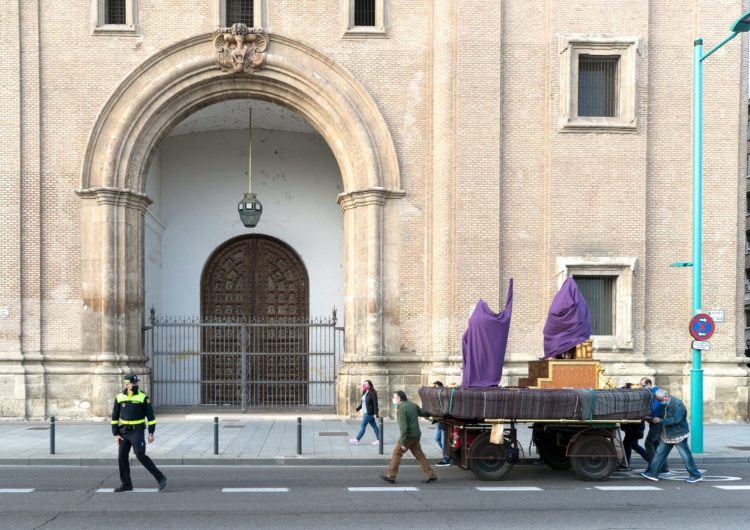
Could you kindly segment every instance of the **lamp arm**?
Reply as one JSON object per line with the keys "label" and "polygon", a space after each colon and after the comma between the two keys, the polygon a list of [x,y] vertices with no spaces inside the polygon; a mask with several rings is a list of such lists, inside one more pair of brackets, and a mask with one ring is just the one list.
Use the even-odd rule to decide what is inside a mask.
{"label": "lamp arm", "polygon": [[734,32],[733,32],[718,44],[715,46],[699,59],[701,62],[721,47],[732,39],[737,36],[738,33]]}

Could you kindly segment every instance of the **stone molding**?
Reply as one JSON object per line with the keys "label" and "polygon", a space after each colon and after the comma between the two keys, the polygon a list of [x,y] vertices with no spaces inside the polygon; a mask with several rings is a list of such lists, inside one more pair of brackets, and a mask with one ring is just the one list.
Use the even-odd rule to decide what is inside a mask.
{"label": "stone molding", "polygon": [[98,204],[102,205],[123,206],[129,208],[138,210],[145,214],[149,205],[153,203],[146,194],[128,189],[122,189],[110,187],[95,187],[97,188],[81,189],[75,191],[82,199],[89,199],[96,200]]}
{"label": "stone molding", "polygon": [[339,194],[337,198],[337,203],[345,213],[348,210],[362,206],[376,205],[381,206],[385,205],[386,200],[393,199],[400,199],[405,195],[405,191],[396,191],[383,188],[372,188],[368,189],[360,190]]}

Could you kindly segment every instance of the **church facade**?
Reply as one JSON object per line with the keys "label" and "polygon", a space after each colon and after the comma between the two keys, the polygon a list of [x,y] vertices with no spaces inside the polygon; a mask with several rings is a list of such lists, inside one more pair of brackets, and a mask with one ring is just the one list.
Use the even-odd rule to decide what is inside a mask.
{"label": "church facade", "polygon": [[[76,0],[62,4],[40,0],[8,1],[1,24],[4,87],[0,95],[0,230],[0,419],[97,418],[108,414],[124,373],[144,374],[147,383],[154,367],[143,338],[152,307],[164,315],[278,316],[313,317],[336,311],[346,339],[335,369],[335,408],[345,415],[356,407],[363,378],[372,380],[383,396],[401,388],[411,395],[428,381],[461,382],[461,336],[479,299],[499,312],[513,278],[514,300],[502,385],[514,385],[527,375],[527,363],[543,356],[542,331],[552,298],[568,276],[576,279],[588,301],[593,321],[593,355],[616,386],[648,376],[689,403],[692,355],[688,324],[692,316],[690,269],[668,265],[692,259],[692,67],[694,39],[703,38],[707,49],[720,42],[747,6],[742,0],[711,2],[555,2],[424,0],[214,1],[194,2],[126,0]],[[748,68],[744,33],[705,61],[703,119],[703,310],[723,315],[702,358],[705,420],[718,422],[747,420],[749,375],[744,340],[743,292]],[[242,226],[236,204],[250,185],[264,207],[257,227]],[[227,287],[232,274],[240,275],[252,300]]]}

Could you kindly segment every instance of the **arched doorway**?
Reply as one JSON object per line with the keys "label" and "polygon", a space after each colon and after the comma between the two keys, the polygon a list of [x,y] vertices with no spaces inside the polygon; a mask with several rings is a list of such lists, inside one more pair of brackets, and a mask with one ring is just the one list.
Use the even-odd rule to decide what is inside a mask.
{"label": "arched doorway", "polygon": [[250,75],[226,73],[216,65],[216,51],[210,35],[198,35],[175,44],[149,58],[124,79],[102,109],[92,129],[82,165],[80,190],[82,243],[82,359],[96,359],[91,367],[93,415],[107,415],[107,397],[123,373],[149,371],[143,345],[144,308],[143,255],[144,214],[152,200],[145,192],[145,182],[156,144],[187,116],[213,103],[242,98],[270,101],[293,110],[320,132],[339,163],[344,188],[336,199],[344,213],[344,321],[347,331],[343,365],[339,370],[338,394],[347,398],[359,383],[361,366],[368,374],[381,377],[378,384],[387,385],[389,355],[399,355],[399,200],[405,194],[401,189],[398,157],[386,122],[373,98],[352,74],[315,49],[280,35],[271,34],[265,65]]}
{"label": "arched doorway", "polygon": [[300,257],[288,246],[277,239],[261,235],[248,235],[232,239],[218,248],[207,260],[201,279],[201,314],[205,323],[214,323],[203,328],[201,368],[202,376],[201,403],[212,405],[236,402],[242,391],[243,370],[247,387],[246,399],[251,407],[270,404],[290,406],[307,405],[308,345],[307,328],[298,325],[307,322],[309,315],[309,284],[307,271]]}

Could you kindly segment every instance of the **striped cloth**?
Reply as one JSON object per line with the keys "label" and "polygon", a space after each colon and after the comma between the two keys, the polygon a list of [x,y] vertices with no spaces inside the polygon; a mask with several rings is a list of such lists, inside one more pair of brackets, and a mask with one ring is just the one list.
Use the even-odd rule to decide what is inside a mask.
{"label": "striped cloth", "polygon": [[563,419],[571,420],[608,419],[618,420],[629,419],[640,419],[650,414],[652,394],[648,389],[629,390],[557,389],[513,389],[494,387],[448,388],[422,387],[418,392],[424,409],[433,415],[473,420],[478,419]]}

